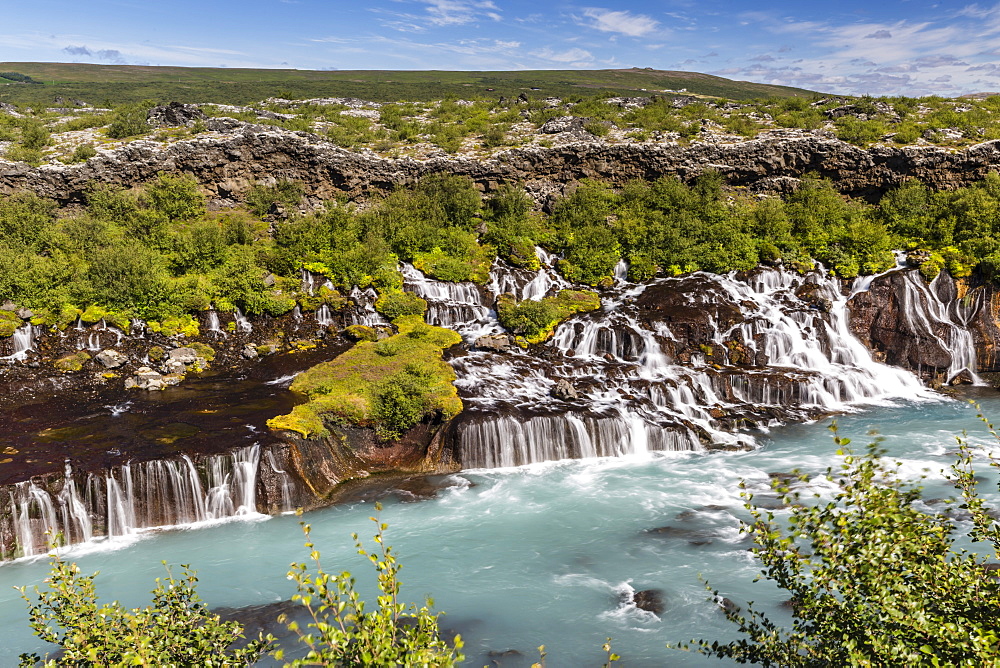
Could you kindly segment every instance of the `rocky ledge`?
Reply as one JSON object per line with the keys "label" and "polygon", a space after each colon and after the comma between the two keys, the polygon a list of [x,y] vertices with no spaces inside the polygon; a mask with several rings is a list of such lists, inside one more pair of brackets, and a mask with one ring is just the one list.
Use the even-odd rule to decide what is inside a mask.
{"label": "rocky ledge", "polygon": [[64,204],[82,203],[87,184],[97,181],[136,185],[167,171],[193,174],[221,207],[241,199],[253,183],[263,180],[288,179],[301,183],[314,204],[343,194],[357,201],[439,171],[471,177],[486,192],[505,182],[522,182],[541,203],[583,178],[603,179],[614,183],[672,175],[688,180],[710,169],[721,171],[730,186],[760,192],[784,192],[796,188],[797,180],[811,172],[831,179],[844,194],[873,198],[912,177],[940,190],[975,183],[1000,166],[1000,145],[994,140],[959,150],[934,147],[874,147],[863,149],[833,138],[821,131],[774,130],[747,141],[728,143],[611,143],[599,140],[582,141],[549,148],[535,146],[504,150],[486,158],[443,155],[426,159],[384,157],[369,150],[353,151],[340,148],[311,133],[290,131],[228,119],[210,119],[211,132],[168,145],[141,139],[74,165],[45,165],[34,169],[23,163],[0,163],[0,194],[26,189]]}

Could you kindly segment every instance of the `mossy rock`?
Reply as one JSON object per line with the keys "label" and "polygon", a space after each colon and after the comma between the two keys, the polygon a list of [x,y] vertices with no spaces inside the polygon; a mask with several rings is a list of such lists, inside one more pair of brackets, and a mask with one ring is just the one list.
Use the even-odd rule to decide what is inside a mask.
{"label": "mossy rock", "polygon": [[168,337],[180,336],[187,337],[193,337],[199,335],[199,323],[190,314],[185,314],[180,316],[166,318],[161,321],[150,321],[146,324],[150,330],[154,332],[160,333]]}
{"label": "mossy rock", "polygon": [[53,366],[58,370],[64,372],[77,372],[82,370],[84,363],[91,359],[90,354],[85,351],[79,351],[65,356],[54,361]]}
{"label": "mossy rock", "polygon": [[162,347],[158,346],[152,346],[147,352],[148,358],[152,361],[158,361],[163,359],[165,355],[165,351]]}
{"label": "mossy rock", "polygon": [[593,291],[562,290],[554,297],[547,297],[541,300],[525,300],[518,302],[509,294],[502,295],[498,300],[498,316],[502,325],[532,344],[540,343],[551,337],[556,326],[575,313],[597,310],[601,307],[600,297]]}
{"label": "mossy rock", "polygon": [[210,362],[214,360],[216,355],[215,349],[205,343],[197,342],[193,342],[186,346],[196,351],[198,357],[203,358],[206,362]]}
{"label": "mossy rock", "polygon": [[273,354],[277,352],[281,349],[281,342],[272,340],[256,346],[257,353],[261,356],[265,356]]}
{"label": "mossy rock", "polygon": [[333,360],[316,366],[299,375],[291,385],[291,389],[308,397],[308,401],[295,407],[291,413],[273,418],[267,422],[272,429],[294,431],[305,437],[329,436],[328,424],[341,423],[372,427],[384,437],[394,437],[418,420],[438,412],[447,419],[462,411],[462,403],[454,386],[455,372],[441,357],[445,349],[461,342],[461,336],[452,330],[426,325],[418,314],[395,319],[398,334],[381,341],[362,341]]}
{"label": "mossy rock", "polygon": [[380,313],[391,320],[408,316],[423,316],[427,309],[427,302],[416,295],[396,290],[386,290],[376,301],[375,308]]}
{"label": "mossy rock", "polygon": [[377,341],[379,337],[378,331],[371,327],[363,325],[352,325],[345,328],[344,335],[348,338],[355,341]]}
{"label": "mossy rock", "polygon": [[0,337],[11,337],[17,329],[22,325],[22,321],[15,313],[8,311],[0,311]]}

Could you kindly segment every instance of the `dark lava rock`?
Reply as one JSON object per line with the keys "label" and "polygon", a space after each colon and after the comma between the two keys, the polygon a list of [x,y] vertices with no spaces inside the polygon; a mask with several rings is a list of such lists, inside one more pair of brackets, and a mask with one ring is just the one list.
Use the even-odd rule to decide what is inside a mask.
{"label": "dark lava rock", "polygon": [[551,391],[551,395],[559,399],[566,401],[575,400],[579,398],[579,393],[567,379],[560,379]]}
{"label": "dark lava rock", "polygon": [[635,592],[632,597],[632,601],[637,608],[660,616],[665,610],[665,602],[662,590],[654,589],[650,589]]}
{"label": "dark lava rock", "polygon": [[722,611],[730,614],[739,612],[740,608],[737,604],[727,597],[716,597],[716,602]]}
{"label": "dark lava rock", "polygon": [[205,114],[195,105],[172,102],[167,105],[154,106],[147,113],[147,123],[154,127],[173,127],[184,126],[193,121],[206,118]]}

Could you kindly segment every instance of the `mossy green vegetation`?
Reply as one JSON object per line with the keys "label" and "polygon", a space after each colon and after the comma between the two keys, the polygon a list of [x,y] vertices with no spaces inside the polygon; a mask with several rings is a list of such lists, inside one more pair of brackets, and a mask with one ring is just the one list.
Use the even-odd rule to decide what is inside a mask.
{"label": "mossy green vegetation", "polygon": [[[34,310],[33,324],[65,328],[81,317],[86,324],[103,320],[126,331],[131,318],[140,318],[168,336],[197,334],[197,315],[208,308],[278,316],[300,305],[303,310],[348,307],[347,293],[356,286],[379,291],[377,308],[391,319],[425,312],[423,300],[403,291],[399,261],[408,261],[438,280],[485,282],[494,257],[532,271],[540,268],[536,246],[561,256],[556,269],[574,282],[599,287],[610,284],[618,261],[626,259],[633,282],[701,270],[721,273],[769,263],[804,270],[818,262],[843,279],[894,267],[893,249],[926,249],[941,257],[933,260],[958,278],[978,270],[995,277],[1000,266],[1000,174],[968,187],[938,193],[913,180],[887,193],[877,205],[840,195],[829,181],[807,176],[796,191],[783,197],[758,198],[725,188],[721,176],[709,171],[687,184],[674,177],[612,185],[588,180],[553,205],[551,213],[540,213],[522,188],[506,183],[484,197],[469,178],[436,174],[373,202],[363,210],[336,200],[313,212],[301,213],[301,187],[288,183],[258,188],[250,209],[207,212],[204,195],[192,177],[165,174],[136,189],[92,185],[84,211],[59,210],[54,202],[26,192],[0,196],[0,298]],[[299,275],[303,268],[328,278],[333,286],[304,290]],[[930,276],[937,265],[932,263],[923,270]]]}
{"label": "mossy green vegetation", "polygon": [[498,301],[498,316],[501,323],[509,330],[522,337],[529,343],[541,343],[550,337],[558,324],[575,313],[598,310],[602,305],[598,294],[590,291],[562,290],[556,296],[544,298],[540,300],[524,300],[517,303],[510,294],[501,295]]}
{"label": "mossy green vegetation", "polygon": [[309,401],[295,407],[290,414],[273,418],[267,422],[272,429],[294,431],[305,437],[329,436],[328,423],[370,425],[384,438],[394,438],[429,415],[440,412],[446,419],[458,414],[463,408],[454,385],[455,372],[442,358],[443,350],[460,342],[462,338],[453,331],[424,324],[420,315],[398,317],[394,322],[399,333],[380,341],[362,341],[333,360],[314,367],[299,375],[291,385],[291,389],[306,396]]}
{"label": "mossy green vegetation", "polygon": [[0,337],[7,337],[12,336],[17,329],[23,324],[21,319],[14,313],[9,311],[0,310]]}
{"label": "mossy green vegetation", "polygon": [[91,359],[91,355],[85,351],[79,351],[60,358],[54,361],[53,365],[57,370],[65,372],[77,372],[82,370],[84,364]]}

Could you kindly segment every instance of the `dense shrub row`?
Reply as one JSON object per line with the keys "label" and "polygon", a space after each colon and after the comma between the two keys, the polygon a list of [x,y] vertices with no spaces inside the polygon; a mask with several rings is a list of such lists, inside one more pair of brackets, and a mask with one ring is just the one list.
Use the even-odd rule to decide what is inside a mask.
{"label": "dense shrub row", "polygon": [[213,306],[256,314],[281,314],[301,303],[306,309],[344,301],[334,290],[311,296],[300,294],[299,273],[302,267],[326,275],[342,293],[354,286],[374,286],[383,296],[382,305],[393,317],[416,312],[398,293],[402,280],[397,264],[403,260],[442,280],[487,283],[490,265],[496,255],[516,266],[537,270],[536,245],[561,254],[558,269],[571,280],[596,287],[611,280],[617,262],[626,259],[632,280],[702,270],[722,272],[778,262],[804,270],[817,260],[845,279],[892,267],[892,248],[924,248],[934,251],[925,269],[930,277],[941,267],[962,276],[978,265],[991,276],[1000,270],[1000,176],[994,174],[972,187],[937,193],[914,181],[888,193],[877,206],[842,197],[825,181],[807,178],[798,191],[782,199],[726,194],[718,174],[708,173],[689,185],[672,178],[630,183],[617,190],[599,182],[586,182],[555,204],[550,214],[537,213],[523,190],[507,185],[484,199],[468,179],[443,175],[429,176],[411,188],[399,189],[363,211],[345,203],[329,202],[321,212],[300,213],[301,188],[289,183],[255,187],[247,197],[247,208],[211,213],[192,177],[164,175],[135,190],[106,185],[90,187],[83,212],[60,211],[54,203],[26,192],[0,198],[0,297],[34,308],[40,322],[65,326],[90,307],[99,307],[107,318],[126,322],[129,316],[165,322]]}

